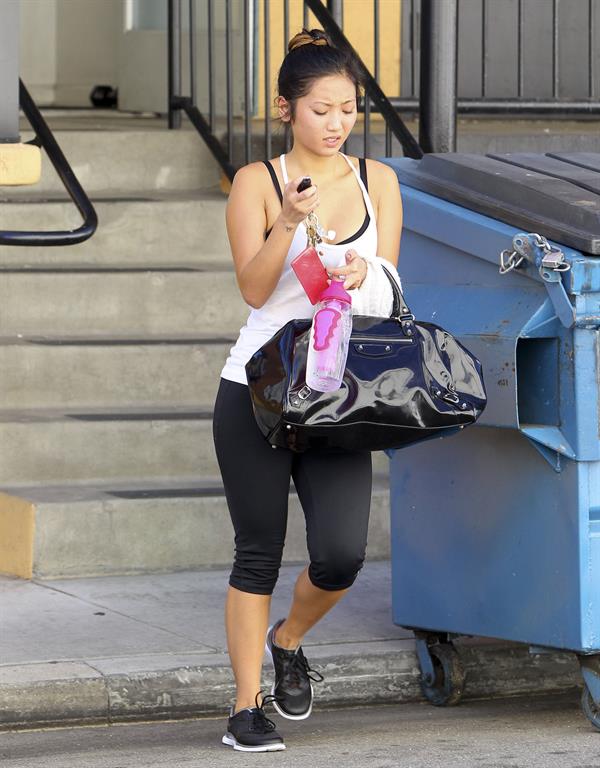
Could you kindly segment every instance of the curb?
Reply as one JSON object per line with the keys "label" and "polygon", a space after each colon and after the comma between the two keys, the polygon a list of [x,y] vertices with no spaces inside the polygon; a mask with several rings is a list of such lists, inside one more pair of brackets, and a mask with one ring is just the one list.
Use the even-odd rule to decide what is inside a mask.
{"label": "curb", "polygon": [[[0,730],[91,724],[107,724],[139,720],[161,720],[213,715],[226,715],[234,695],[233,679],[227,655],[221,653],[203,654],[202,663],[183,665],[163,654],[149,670],[139,669],[140,659],[129,667],[137,671],[102,671],[100,663],[74,661],[0,667]],[[352,706],[416,702],[424,700],[419,685],[420,674],[413,639],[305,647],[311,662],[325,677],[325,682],[317,687],[315,707]],[[455,642],[467,675],[464,699],[519,695],[536,695],[571,690],[581,685],[579,667],[573,654],[553,652],[530,655],[526,645],[473,639]],[[271,666],[265,668],[267,680],[272,677]]]}

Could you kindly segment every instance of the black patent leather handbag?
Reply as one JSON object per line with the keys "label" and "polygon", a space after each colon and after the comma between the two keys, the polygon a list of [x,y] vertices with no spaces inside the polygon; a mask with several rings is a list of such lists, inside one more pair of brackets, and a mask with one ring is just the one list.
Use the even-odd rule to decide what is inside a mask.
{"label": "black patent leather handbag", "polygon": [[486,396],[480,362],[446,330],[431,323],[416,321],[405,302],[397,283],[384,267],[392,286],[394,301],[391,318],[354,315],[346,368],[339,390],[323,393],[312,390],[305,383],[306,362],[311,324],[311,319],[292,319],[254,354],[245,367],[253,409],[259,429],[273,447],[283,447],[298,452],[313,448],[336,450],[379,450],[400,448],[437,435],[453,432],[475,422],[485,408]]}

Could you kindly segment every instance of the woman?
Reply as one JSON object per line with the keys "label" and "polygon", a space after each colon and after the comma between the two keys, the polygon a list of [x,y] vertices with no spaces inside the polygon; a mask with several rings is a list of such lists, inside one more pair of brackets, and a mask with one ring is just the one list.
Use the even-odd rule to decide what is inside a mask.
{"label": "woman", "polygon": [[[278,77],[277,107],[281,121],[290,123],[294,141],[290,152],[268,163],[250,163],[236,173],[227,205],[227,227],[239,288],[251,312],[224,366],[215,405],[213,427],[216,450],[235,533],[235,557],[226,604],[226,627],[229,653],[236,682],[236,698],[222,742],[243,751],[276,751],[286,746],[262,708],[269,701],[284,718],[303,719],[312,712],[312,682],[323,679],[309,667],[300,645],[304,636],[343,596],[357,577],[365,555],[371,492],[371,455],[369,451],[336,453],[313,449],[299,455],[285,449],[273,450],[255,425],[244,366],[254,352],[291,318],[310,318],[314,310],[289,263],[308,244],[303,220],[314,210],[331,240],[320,245],[318,250],[331,278],[341,279],[353,298],[353,311],[357,311],[365,282],[380,256],[396,266],[401,232],[401,202],[396,174],[384,164],[350,158],[339,151],[358,118],[359,74],[353,60],[332,45],[322,30],[303,31],[291,40]],[[310,564],[297,578],[289,614],[268,628],[271,596],[277,579],[285,537],[290,476],[294,482],[305,516]],[[276,673],[272,696],[261,698],[261,673],[265,640]],[[304,177],[312,178],[312,185],[300,193],[296,190]]]}

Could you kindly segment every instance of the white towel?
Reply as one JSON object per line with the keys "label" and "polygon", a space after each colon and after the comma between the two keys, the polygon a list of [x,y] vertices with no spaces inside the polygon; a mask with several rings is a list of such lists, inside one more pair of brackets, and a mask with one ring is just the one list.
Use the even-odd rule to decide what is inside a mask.
{"label": "white towel", "polygon": [[366,257],[367,265],[367,275],[360,288],[347,291],[352,298],[352,313],[356,314],[380,317],[390,317],[393,306],[393,294],[391,285],[388,278],[384,272],[384,268],[395,280],[402,292],[402,285],[396,267],[390,262],[380,257]]}

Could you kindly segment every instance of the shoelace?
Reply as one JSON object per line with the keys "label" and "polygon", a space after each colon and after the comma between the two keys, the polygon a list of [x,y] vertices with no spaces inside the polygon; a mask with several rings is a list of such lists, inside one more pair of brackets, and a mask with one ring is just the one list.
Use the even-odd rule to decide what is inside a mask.
{"label": "shoelace", "polygon": [[299,683],[302,676],[304,675],[314,682],[321,682],[325,679],[319,672],[311,668],[301,648],[299,648],[295,655],[289,660],[289,668],[293,675],[296,683]]}
{"label": "shoelace", "polygon": [[256,708],[252,710],[252,730],[260,732],[270,732],[275,730],[276,724],[265,715],[264,706],[277,698],[269,694],[269,695],[263,697],[261,706],[258,702],[258,697],[262,694],[262,690],[256,694],[255,701]]}

